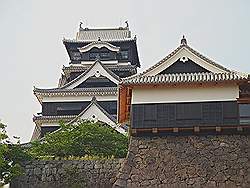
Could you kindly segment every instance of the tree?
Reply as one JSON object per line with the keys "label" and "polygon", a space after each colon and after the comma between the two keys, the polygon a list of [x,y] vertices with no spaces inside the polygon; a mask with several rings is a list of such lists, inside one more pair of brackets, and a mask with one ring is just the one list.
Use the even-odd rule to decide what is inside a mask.
{"label": "tree", "polygon": [[119,133],[107,125],[99,122],[82,121],[75,124],[67,124],[61,123],[61,129],[50,134],[46,134],[43,140],[34,142],[32,143],[32,147],[30,148],[30,152],[33,156],[38,157],[54,156],[55,157],[84,156],[89,155],[87,156],[109,157],[113,156],[118,158],[125,157],[127,153],[128,141],[128,137]]}
{"label": "tree", "polygon": [[17,137],[13,137],[17,139],[17,143],[13,144],[15,143],[10,142],[8,135],[7,137],[6,129],[6,125],[0,123],[0,185],[8,183],[14,178],[21,175],[22,173],[22,169],[20,165],[23,161],[28,160],[31,158],[25,151],[21,148],[19,138]]}

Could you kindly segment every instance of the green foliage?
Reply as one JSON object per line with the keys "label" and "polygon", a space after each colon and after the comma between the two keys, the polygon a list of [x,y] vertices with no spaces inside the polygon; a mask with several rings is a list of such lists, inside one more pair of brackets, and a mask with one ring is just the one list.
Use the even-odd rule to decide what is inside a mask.
{"label": "green foliage", "polygon": [[[3,184],[8,183],[14,178],[21,175],[22,174],[22,170],[20,164],[22,162],[30,159],[30,156],[22,149],[20,145],[20,141],[18,140],[16,144],[10,143],[9,138],[6,133],[6,125],[0,123],[0,185]],[[17,138],[15,139],[20,139],[18,138]]]}
{"label": "green foliage", "polygon": [[32,143],[32,147],[30,149],[30,153],[37,158],[52,157],[50,156],[63,158],[64,157],[77,156],[81,157],[86,156],[109,157],[113,156],[117,158],[125,157],[127,152],[128,142],[128,137],[117,132],[109,126],[102,123],[96,122],[96,123],[89,121],[82,121],[76,124],[65,125],[64,123],[61,123],[61,129],[50,134],[45,135],[45,137],[42,141],[38,142],[38,141]]}

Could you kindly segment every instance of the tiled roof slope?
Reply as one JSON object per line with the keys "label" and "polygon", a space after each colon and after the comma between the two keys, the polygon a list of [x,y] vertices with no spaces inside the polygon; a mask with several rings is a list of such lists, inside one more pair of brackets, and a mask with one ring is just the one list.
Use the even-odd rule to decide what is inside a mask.
{"label": "tiled roof slope", "polygon": [[[137,67],[134,65],[127,65],[111,64],[105,64],[105,67],[111,70],[112,71],[123,71],[136,70]],[[62,69],[65,74],[73,72],[82,72],[87,70],[91,65],[85,66],[87,65],[78,64],[80,65],[73,65],[66,67],[67,66],[63,66],[63,69]]]}
{"label": "tiled roof slope", "polygon": [[69,95],[78,95],[76,94],[83,95],[97,94],[99,93],[103,95],[106,93],[116,93],[117,91],[117,87],[98,87],[96,88],[83,88],[65,89],[58,88],[46,89],[34,88],[33,92],[37,95],[37,94],[42,95],[46,95],[46,94],[50,96],[51,95],[62,95],[60,94]]}
{"label": "tiled roof slope", "polygon": [[76,37],[76,41],[95,41],[99,39],[103,41],[118,40],[125,40],[131,38],[131,33],[128,27],[121,27],[119,28],[101,29],[94,29],[84,28],[86,29],[80,28],[79,31]]}
{"label": "tiled roof slope", "polygon": [[245,76],[229,72],[230,73],[189,73],[169,74],[160,75],[148,76],[142,76],[132,77],[125,79],[120,83],[126,85],[135,84],[159,84],[184,83],[205,82],[209,82],[230,81],[235,81],[246,80],[250,77],[246,75]]}

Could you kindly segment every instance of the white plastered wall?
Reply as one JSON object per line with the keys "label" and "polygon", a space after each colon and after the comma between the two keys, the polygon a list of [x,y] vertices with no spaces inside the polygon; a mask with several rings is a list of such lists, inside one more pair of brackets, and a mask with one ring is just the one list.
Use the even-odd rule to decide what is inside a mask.
{"label": "white plastered wall", "polygon": [[59,126],[59,123],[43,123],[42,122],[41,127],[48,127],[53,126],[51,127],[55,126]]}
{"label": "white plastered wall", "polygon": [[134,88],[132,91],[132,104],[158,103],[166,103],[189,102],[198,102],[221,101],[228,101],[237,100],[235,99],[239,97],[239,87],[236,85],[229,85],[225,86],[221,86],[199,87],[195,87],[189,88],[191,87],[181,88],[170,87],[168,88]]}

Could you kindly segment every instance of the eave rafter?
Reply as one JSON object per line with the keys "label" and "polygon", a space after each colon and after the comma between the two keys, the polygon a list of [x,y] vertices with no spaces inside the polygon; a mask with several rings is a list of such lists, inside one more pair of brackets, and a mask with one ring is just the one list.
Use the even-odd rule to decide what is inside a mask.
{"label": "eave rafter", "polygon": [[76,117],[76,115],[70,115],[54,116],[38,116],[34,115],[33,118],[33,123],[34,121],[36,125],[39,126],[40,126],[45,123],[59,123],[61,121],[67,122],[66,123],[70,121]]}
{"label": "eave rafter", "polygon": [[40,103],[42,103],[44,97],[51,97],[70,96],[117,96],[117,87],[103,87],[101,88],[88,88],[70,89],[62,89],[58,88],[52,89],[44,89],[34,88],[34,90],[33,91],[35,96],[36,96]]}

